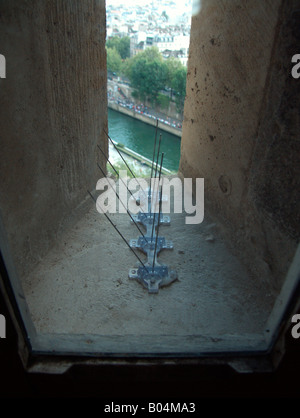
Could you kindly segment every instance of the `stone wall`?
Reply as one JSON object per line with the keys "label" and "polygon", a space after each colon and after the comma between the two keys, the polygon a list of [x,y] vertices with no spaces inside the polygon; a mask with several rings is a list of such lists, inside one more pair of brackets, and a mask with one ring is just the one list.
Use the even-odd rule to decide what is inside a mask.
{"label": "stone wall", "polygon": [[186,177],[203,177],[205,181],[205,208],[222,226],[223,233],[230,240],[239,256],[258,279],[272,281],[275,288],[280,286],[293,256],[299,236],[299,144],[299,82],[291,77],[291,56],[298,52],[296,42],[299,38],[299,30],[296,24],[297,19],[296,0],[283,1],[278,0],[242,2],[235,0],[222,1],[216,0],[202,0],[200,13],[193,17],[187,83],[187,93],[183,126],[180,172]]}
{"label": "stone wall", "polygon": [[75,209],[87,197],[87,188],[93,189],[99,176],[96,164],[97,156],[97,142],[106,150],[107,144],[103,128],[107,131],[105,36],[105,1],[56,0],[48,1],[29,0],[23,1],[11,0],[0,3],[0,52],[6,57],[7,79],[0,79],[0,101],[1,105],[0,122],[1,137],[0,170],[0,200],[1,214],[17,269],[21,275],[26,274],[53,244],[58,233]]}

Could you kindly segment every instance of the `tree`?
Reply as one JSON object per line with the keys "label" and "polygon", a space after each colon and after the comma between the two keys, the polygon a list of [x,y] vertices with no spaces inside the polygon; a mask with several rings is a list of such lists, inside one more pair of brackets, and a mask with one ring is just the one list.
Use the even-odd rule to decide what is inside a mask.
{"label": "tree", "polygon": [[128,71],[128,75],[132,85],[139,93],[141,99],[144,100],[148,97],[152,103],[156,103],[157,101],[159,91],[165,87],[168,75],[168,68],[161,55],[156,47],[151,47],[133,57],[129,66],[127,67]]}
{"label": "tree", "polygon": [[170,98],[164,94],[158,93],[157,99],[157,103],[161,109],[167,110],[169,108]]}
{"label": "tree", "polygon": [[130,57],[130,38],[128,37],[124,37],[120,39],[119,49],[118,50],[122,59],[125,59]]}
{"label": "tree", "polygon": [[121,38],[117,36],[114,36],[107,40],[106,44],[107,48],[115,48],[118,52],[120,56],[123,60],[130,57],[130,39],[129,37],[125,37]]}
{"label": "tree", "polygon": [[131,69],[133,62],[133,58],[127,58],[123,61],[121,71],[123,75],[129,79],[130,79]]}
{"label": "tree", "polygon": [[113,72],[117,73],[120,72],[122,64],[122,60],[119,53],[118,52],[115,48],[107,48],[107,70]]}
{"label": "tree", "polygon": [[176,91],[175,98],[176,103],[177,107],[177,110],[182,113],[183,111],[184,103],[186,92],[186,83],[187,71],[186,67],[182,66],[182,67],[177,69],[174,73],[172,81],[172,88]]}
{"label": "tree", "polygon": [[171,97],[172,99],[173,81],[176,71],[182,68],[183,68],[183,66],[179,59],[178,59],[174,57],[169,57],[166,62],[168,70],[167,86],[170,88],[171,88]]}
{"label": "tree", "polygon": [[154,46],[153,47],[145,48],[147,49],[139,54],[143,54],[143,55],[147,60],[152,61],[156,59],[162,61],[162,57],[160,53],[158,48]]}

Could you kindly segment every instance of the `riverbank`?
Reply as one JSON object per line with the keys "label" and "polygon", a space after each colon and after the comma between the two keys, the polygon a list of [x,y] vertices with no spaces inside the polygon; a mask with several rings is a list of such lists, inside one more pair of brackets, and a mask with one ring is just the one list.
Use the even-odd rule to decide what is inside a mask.
{"label": "riverbank", "polygon": [[[110,160],[113,164],[113,165],[117,164],[122,163],[122,159],[119,154],[118,151],[122,154],[127,163],[131,163],[132,165],[131,169],[133,169],[135,175],[150,176],[152,164],[151,160],[139,154],[125,146],[114,141],[113,142],[113,146],[110,142],[109,147],[109,154]],[[162,166],[162,174],[170,175],[176,173],[169,170]],[[154,170],[156,165],[154,162]]]}
{"label": "riverbank", "polygon": [[[108,107],[116,111],[124,114],[133,118],[141,121],[149,125],[156,126],[156,120],[155,118],[151,118],[135,111],[134,109],[129,109],[114,102],[115,101],[108,100]],[[158,128],[171,134],[181,138],[182,131],[181,130],[168,125],[158,120]]]}

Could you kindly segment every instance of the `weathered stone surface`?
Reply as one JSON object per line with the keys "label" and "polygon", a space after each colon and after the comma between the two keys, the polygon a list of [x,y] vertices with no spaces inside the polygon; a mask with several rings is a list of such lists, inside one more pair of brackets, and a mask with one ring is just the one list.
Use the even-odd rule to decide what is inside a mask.
{"label": "weathered stone surface", "polygon": [[8,78],[0,80],[0,118],[1,140],[0,169],[0,203],[3,221],[9,237],[9,242],[18,269],[21,274],[26,274],[53,244],[58,232],[74,208],[78,206],[87,195],[87,188],[93,189],[99,174],[96,164],[97,152],[97,143],[107,146],[103,128],[107,128],[105,40],[105,2],[62,0],[41,2],[36,0],[0,2],[1,52],[6,58]]}
{"label": "weathered stone surface", "polygon": [[199,14],[193,17],[188,71],[187,92],[182,140],[182,153],[179,171],[186,177],[205,177],[205,207],[224,225],[224,234],[231,239],[244,262],[262,280],[272,280],[275,287],[280,285],[294,254],[299,225],[299,137],[299,121],[296,110],[299,106],[299,83],[292,79],[290,73],[292,55],[297,52],[296,45],[297,32],[295,23],[296,1],[283,2],[279,0],[262,2],[258,0],[249,2],[202,0]]}

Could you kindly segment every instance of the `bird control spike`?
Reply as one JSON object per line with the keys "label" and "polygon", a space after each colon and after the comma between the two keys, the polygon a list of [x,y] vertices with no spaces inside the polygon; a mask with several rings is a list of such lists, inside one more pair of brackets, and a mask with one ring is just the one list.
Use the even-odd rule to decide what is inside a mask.
{"label": "bird control spike", "polygon": [[[130,245],[127,241],[123,235],[112,221],[109,216],[105,213],[103,213],[106,217],[107,219],[116,231],[121,237],[126,244],[130,249],[138,260],[142,265],[146,272],[150,273],[150,271],[143,262]],[[87,190],[89,194],[96,204],[97,207],[97,202],[96,200],[89,190]]]}
{"label": "bird control spike", "polygon": [[[173,249],[173,242],[167,240],[163,237],[159,235],[159,229],[161,224],[170,225],[170,217],[162,214],[162,203],[163,199],[162,190],[162,184],[159,189],[164,154],[162,152],[159,173],[158,184],[156,193],[152,190],[151,183],[152,179],[150,177],[150,186],[147,193],[148,197],[148,212],[141,211],[136,215],[131,215],[127,209],[125,208],[132,221],[142,235],[136,239],[131,239],[129,243],[127,241],[105,212],[103,212],[105,216],[127,245],[136,257],[140,263],[138,267],[130,269],[129,274],[129,278],[138,280],[150,293],[158,293],[160,287],[166,286],[177,280],[177,273],[173,270],[169,270],[168,265],[160,264],[157,260],[159,252],[164,249]],[[154,196],[156,200],[155,205],[159,199],[159,206],[158,217],[156,217],[156,213],[151,210],[152,203]],[[158,162],[161,140],[161,133],[160,135],[157,153],[154,180],[155,182],[157,175]],[[147,255],[147,263],[143,262],[134,250],[134,248],[138,249]],[[155,140],[151,173],[153,173],[156,147],[156,135]],[[145,235],[139,227],[138,223],[142,224],[146,229]],[[98,204],[96,200],[89,191],[88,192],[93,200]],[[105,174],[99,164],[97,164],[103,175]],[[120,202],[124,205],[116,191],[116,195]],[[105,132],[109,139],[114,144],[109,135]],[[99,147],[100,150],[108,161],[108,159]],[[135,179],[134,175],[128,167],[128,168]],[[127,167],[126,161],[122,158]],[[140,185],[140,189],[145,193]]]}
{"label": "bird control spike", "polygon": [[[173,244],[171,241],[167,241],[164,237],[159,237],[159,226],[166,221],[166,224],[170,224],[170,219],[165,217],[161,214],[162,204],[162,184],[159,192],[157,194],[159,197],[159,210],[157,219],[156,214],[150,211],[151,205],[148,208],[148,213],[136,215],[135,219],[147,227],[146,237],[147,239],[140,238],[130,240],[130,247],[139,249],[147,254],[147,262],[148,272],[142,267],[130,269],[129,274],[129,278],[138,280],[143,286],[147,288],[149,293],[158,293],[160,287],[168,285],[177,280],[177,273],[173,270],[169,270],[168,266],[160,264],[157,260],[159,252],[163,249],[173,249]],[[164,154],[162,153],[159,176],[160,181],[162,165]],[[153,234],[156,226],[155,240]]]}

